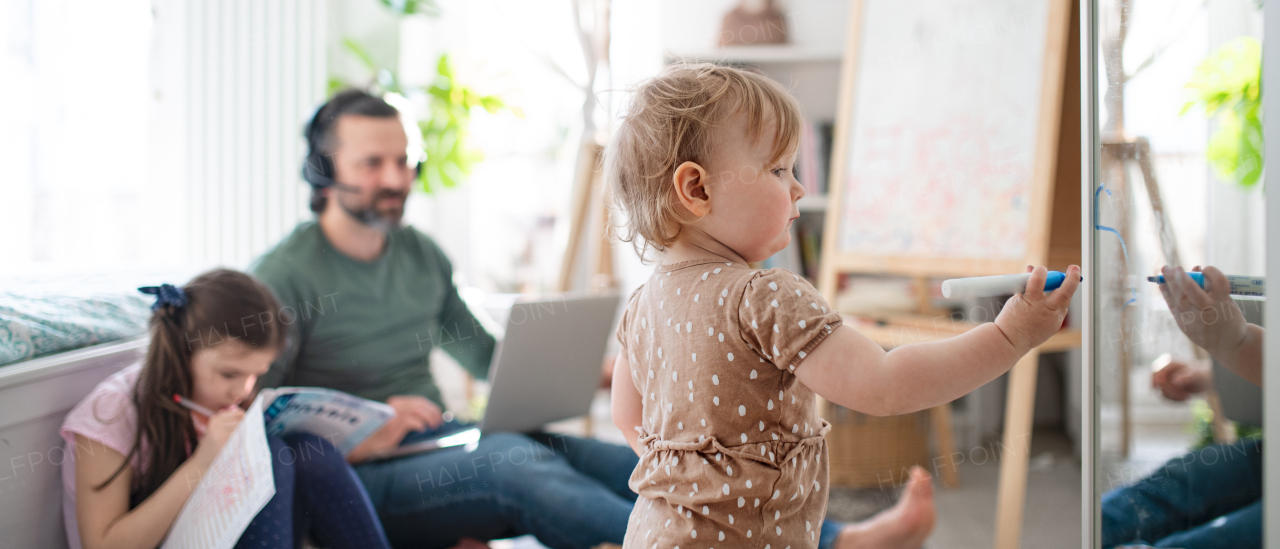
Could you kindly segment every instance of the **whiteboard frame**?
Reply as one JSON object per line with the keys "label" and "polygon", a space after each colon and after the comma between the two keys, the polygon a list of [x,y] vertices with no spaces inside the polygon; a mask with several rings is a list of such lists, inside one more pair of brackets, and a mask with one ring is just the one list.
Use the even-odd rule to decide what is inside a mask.
{"label": "whiteboard frame", "polygon": [[[1280,536],[1274,528],[1266,525],[1280,525],[1280,505],[1269,505],[1265,502],[1280,502],[1280,453],[1274,448],[1264,455],[1263,477],[1263,547],[1280,549]],[[1263,86],[1270,90],[1280,90],[1280,28],[1279,24],[1266,25],[1267,21],[1280,22],[1280,2],[1264,2],[1263,13]],[[1280,329],[1275,327],[1280,325],[1280,300],[1273,297],[1267,301],[1264,310],[1264,319],[1268,327],[1264,341],[1264,396],[1268,385],[1274,385],[1280,376]],[[1280,192],[1273,191],[1266,194],[1266,275],[1273,279],[1280,278],[1280,221]],[[1265,157],[1280,160],[1280,116],[1264,117]],[[1264,398],[1264,440],[1280,440],[1280,409],[1275,398]],[[1273,113],[1280,112],[1280,93],[1263,93],[1263,107]]]}
{"label": "whiteboard frame", "polygon": [[1029,212],[1028,236],[1025,260],[1002,260],[947,257],[872,255],[841,252],[839,241],[850,135],[855,96],[858,88],[857,76],[865,0],[851,0],[847,39],[841,74],[841,95],[834,131],[833,153],[828,188],[828,206],[824,230],[822,264],[820,268],[819,289],[828,300],[835,300],[838,275],[845,273],[889,274],[923,276],[976,276],[1024,272],[1026,264],[1043,265],[1048,261],[1052,198],[1055,181],[1061,106],[1070,14],[1071,0],[1050,0],[1045,31],[1045,52],[1041,76],[1041,90]]}
{"label": "whiteboard frame", "polygon": [[1082,347],[1081,352],[1081,425],[1080,440],[1081,462],[1081,548],[1086,549],[1101,547],[1101,512],[1096,453],[1101,412],[1096,409],[1096,394],[1100,388],[1096,385],[1097,371],[1094,355],[1096,340],[1094,316],[1095,281],[1097,275],[1093,256],[1095,231],[1094,227],[1093,190],[1100,180],[1101,135],[1098,126],[1097,70],[1098,64],[1098,40],[1096,16],[1096,0],[1079,0],[1080,33],[1081,167],[1082,171],[1081,192],[1081,260],[1084,279],[1080,287]]}

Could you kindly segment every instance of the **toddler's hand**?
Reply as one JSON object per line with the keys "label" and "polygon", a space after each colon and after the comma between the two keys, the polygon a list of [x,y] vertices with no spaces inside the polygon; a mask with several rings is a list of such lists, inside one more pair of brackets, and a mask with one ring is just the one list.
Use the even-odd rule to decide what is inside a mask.
{"label": "toddler's hand", "polygon": [[1009,299],[995,321],[997,325],[1012,344],[1023,353],[1027,352],[1040,345],[1060,329],[1064,320],[1071,300],[1080,282],[1079,266],[1071,265],[1068,270],[1062,286],[1047,295],[1044,291],[1047,275],[1046,267],[1027,268],[1031,275],[1022,294],[1015,295]]}
{"label": "toddler's hand", "polygon": [[[1160,269],[1166,283],[1158,285],[1178,327],[1192,342],[1208,351],[1212,355],[1233,350],[1243,342],[1247,334],[1248,325],[1242,313],[1231,299],[1229,289],[1230,285],[1225,275],[1216,267],[1207,267],[1203,271],[1207,291],[1199,287],[1183,269],[1166,266]],[[1192,271],[1202,271],[1197,265]]]}

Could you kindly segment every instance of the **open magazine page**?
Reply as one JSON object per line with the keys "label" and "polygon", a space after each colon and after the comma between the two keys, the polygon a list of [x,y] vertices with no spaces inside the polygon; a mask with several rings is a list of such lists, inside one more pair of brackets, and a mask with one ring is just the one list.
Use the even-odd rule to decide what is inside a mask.
{"label": "open magazine page", "polygon": [[326,439],[345,456],[394,416],[394,410],[386,404],[354,396],[340,391],[311,387],[283,387],[274,389],[263,389],[259,398],[265,403],[264,414],[267,434],[281,436],[298,432],[306,432]]}
{"label": "open magazine page", "polygon": [[275,494],[275,488],[271,456],[264,429],[262,410],[263,399],[259,396],[246,412],[244,418],[222,448],[189,497],[175,521],[161,549],[231,549],[252,520]]}

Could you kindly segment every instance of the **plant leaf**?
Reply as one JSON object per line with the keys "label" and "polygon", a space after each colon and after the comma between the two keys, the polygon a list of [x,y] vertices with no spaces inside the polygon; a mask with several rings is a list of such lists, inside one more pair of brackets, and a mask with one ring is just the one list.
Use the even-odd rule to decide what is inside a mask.
{"label": "plant leaf", "polygon": [[372,72],[380,70],[379,64],[375,61],[370,53],[360,44],[351,38],[347,37],[342,40],[343,46],[351,53],[368,69]]}
{"label": "plant leaf", "polygon": [[1192,79],[1184,86],[1193,93],[1193,99],[1184,105],[1180,114],[1184,114],[1196,105],[1203,105],[1206,117],[1216,120],[1216,126],[1206,148],[1206,157],[1218,177],[1249,188],[1260,181],[1264,165],[1264,136],[1262,128],[1261,95],[1261,46],[1256,38],[1242,37],[1231,41],[1214,50],[1193,72]]}

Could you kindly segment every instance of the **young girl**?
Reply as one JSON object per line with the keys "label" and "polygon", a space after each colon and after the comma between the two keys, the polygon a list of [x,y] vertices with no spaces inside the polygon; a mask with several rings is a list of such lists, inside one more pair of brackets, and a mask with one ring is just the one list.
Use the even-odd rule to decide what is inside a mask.
{"label": "young girl", "polygon": [[[285,342],[279,303],[268,288],[245,274],[228,270],[215,270],[196,277],[182,289],[167,284],[140,290],[158,295],[151,319],[151,341],[145,360],[106,379],[70,412],[61,429],[70,457],[63,464],[65,525],[71,549],[146,548],[159,546],[194,488],[245,414],[240,407],[251,397],[258,376],[264,374]],[[328,441],[312,435],[290,435],[282,440],[269,436],[276,493],[241,536],[236,547],[294,548],[296,539],[308,533],[328,548],[390,547],[363,488],[349,465]],[[209,418],[174,402],[176,394],[216,412]]]}
{"label": "young girl", "polygon": [[643,256],[649,247],[663,254],[650,280],[631,295],[617,335],[623,346],[613,378],[613,417],[641,458],[629,483],[639,496],[628,526],[625,547],[816,547],[827,501],[826,424],[816,410],[814,392],[837,404],[872,415],[903,414],[948,402],[995,378],[1060,328],[1078,282],[1078,268],[1072,265],[1063,288],[1044,294],[1045,268],[1035,268],[1024,294],[1011,298],[996,320],[947,341],[898,347],[889,353],[842,321],[807,281],[781,269],[757,270],[748,267],[787,247],[802,188],[793,175],[801,117],[797,104],[781,86],[757,74],[708,64],[673,66],[638,88],[632,104],[606,154],[605,174],[613,202],[627,217],[621,236]]}

